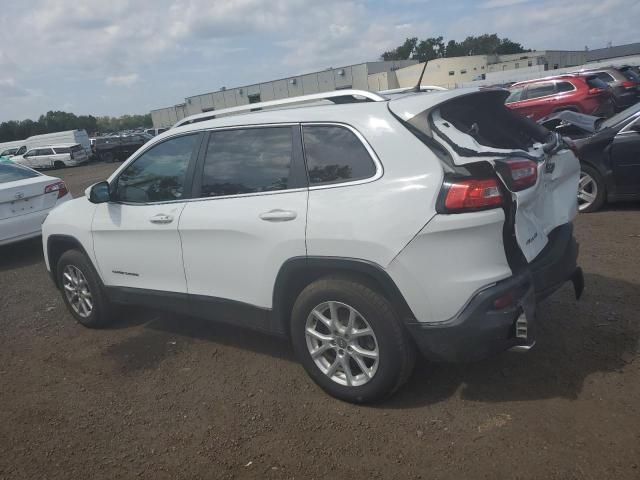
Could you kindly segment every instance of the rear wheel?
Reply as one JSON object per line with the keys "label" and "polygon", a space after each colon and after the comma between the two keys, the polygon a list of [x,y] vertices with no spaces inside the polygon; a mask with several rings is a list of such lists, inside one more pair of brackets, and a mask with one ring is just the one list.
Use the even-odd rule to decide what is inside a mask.
{"label": "rear wheel", "polygon": [[58,160],[54,162],[54,168],[58,169],[63,168],[66,166],[65,163],[59,160]]}
{"label": "rear wheel", "polygon": [[407,379],[412,371],[415,360],[415,349],[392,306],[386,298],[366,285],[345,277],[324,277],[308,285],[298,297],[293,307],[291,331],[293,345],[297,356],[312,379],[329,394],[346,401],[357,403],[364,403],[381,399],[395,392]]}
{"label": "rear wheel", "polygon": [[605,197],[606,189],[602,177],[598,171],[589,165],[581,165],[581,169],[578,190],[578,207],[580,212],[587,213],[594,212],[601,208],[605,201]]}
{"label": "rear wheel", "polygon": [[99,279],[97,273],[85,255],[77,250],[69,250],[60,257],[57,266],[58,285],[61,291],[63,299],[69,311],[80,324],[92,328],[99,328],[107,325],[112,322],[113,307],[106,296]]}

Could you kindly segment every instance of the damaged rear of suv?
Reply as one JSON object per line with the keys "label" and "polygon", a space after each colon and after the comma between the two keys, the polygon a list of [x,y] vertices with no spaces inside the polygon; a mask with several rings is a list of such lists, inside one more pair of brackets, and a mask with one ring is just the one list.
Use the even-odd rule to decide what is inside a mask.
{"label": "damaged rear of suv", "polygon": [[[389,108],[408,129],[434,151],[438,152],[445,172],[441,191],[436,201],[436,215],[391,265],[391,270],[436,271],[445,275],[443,282],[448,290],[457,284],[464,285],[470,294],[457,310],[445,309],[432,321],[407,323],[413,338],[427,357],[439,360],[458,361],[477,359],[505,349],[527,350],[535,344],[535,304],[571,279],[578,299],[583,291],[583,274],[577,264],[578,246],[573,234],[572,221],[578,212],[574,196],[578,186],[579,164],[574,154],[562,138],[504,107],[505,92],[501,90],[483,90],[453,97],[435,105],[426,98],[409,97],[391,102]],[[430,234],[443,236],[441,252],[425,252],[416,247],[422,236]],[[495,272],[495,283],[481,286],[473,293],[473,279],[488,279],[489,272]],[[408,285],[419,281],[418,277],[400,280]]]}

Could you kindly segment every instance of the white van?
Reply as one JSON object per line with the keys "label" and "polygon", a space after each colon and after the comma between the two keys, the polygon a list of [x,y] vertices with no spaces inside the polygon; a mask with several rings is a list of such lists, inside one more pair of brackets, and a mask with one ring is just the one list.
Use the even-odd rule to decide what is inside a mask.
{"label": "white van", "polygon": [[91,155],[91,147],[89,137],[87,133],[84,129],[80,129],[76,130],[73,130],[51,133],[32,136],[26,139],[26,148],[29,150],[40,147],[47,147],[53,145],[76,144],[80,144],[87,155]]}

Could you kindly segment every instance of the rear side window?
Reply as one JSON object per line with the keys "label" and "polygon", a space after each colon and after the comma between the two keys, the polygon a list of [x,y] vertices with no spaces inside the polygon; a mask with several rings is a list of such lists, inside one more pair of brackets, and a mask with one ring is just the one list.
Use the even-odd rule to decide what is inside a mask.
{"label": "rear side window", "polygon": [[44,149],[39,149],[37,150],[37,154],[38,156],[45,155],[52,155],[53,153],[53,149],[49,148],[42,148]]}
{"label": "rear side window", "polygon": [[574,91],[575,89],[573,85],[570,82],[566,81],[561,81],[556,83],[556,88],[558,93]]}
{"label": "rear side window", "polygon": [[207,149],[202,176],[201,197],[212,197],[283,190],[288,188],[293,154],[292,127],[265,127],[255,128],[224,130],[211,133]]}
{"label": "rear side window", "polygon": [[375,175],[376,167],[368,151],[358,137],[349,129],[339,126],[313,125],[304,125],[303,130],[304,148],[310,185],[332,184],[369,178]]}
{"label": "rear side window", "polygon": [[71,149],[68,147],[56,147],[55,149],[55,153],[58,154],[66,154],[70,153]]}
{"label": "rear side window", "polygon": [[528,86],[527,91],[527,99],[533,99],[549,95],[553,95],[555,92],[555,88],[553,82],[545,82],[547,83],[533,84]]}
{"label": "rear side window", "polygon": [[596,73],[596,75],[597,77],[607,83],[611,83],[615,81],[615,80],[613,76],[606,72],[600,72]]}
{"label": "rear side window", "polygon": [[589,87],[592,88],[596,88],[603,89],[605,90],[609,88],[608,84],[601,79],[597,76],[588,76],[590,77],[586,77],[586,81]]}
{"label": "rear side window", "polygon": [[173,138],[153,146],[139,157],[122,172],[118,178],[116,187],[118,199],[123,202],[136,203],[161,202],[179,200],[183,198],[184,183],[187,169],[198,135],[194,134]]}
{"label": "rear side window", "polygon": [[31,178],[39,176],[39,174],[32,170],[22,167],[18,165],[4,164],[0,164],[0,184]]}

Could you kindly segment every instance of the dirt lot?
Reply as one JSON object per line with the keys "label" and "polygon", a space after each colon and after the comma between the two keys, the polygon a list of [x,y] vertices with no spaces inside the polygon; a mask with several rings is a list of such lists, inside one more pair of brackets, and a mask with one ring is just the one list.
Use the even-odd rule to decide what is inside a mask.
{"label": "dirt lot", "polygon": [[[74,323],[45,272],[39,239],[0,249],[0,478],[325,478],[466,478],[623,479],[640,477],[640,205],[632,204],[577,218],[577,231],[586,278],[585,297],[577,303],[568,285],[539,307],[538,346],[526,356],[510,353],[473,365],[436,365],[420,362],[408,385],[387,403],[368,407],[351,406],[326,396],[309,380],[285,342],[249,332],[158,312],[131,310],[111,329],[93,332]],[[77,197],[87,185],[106,177],[114,166],[98,165],[53,172],[66,180]]]}

